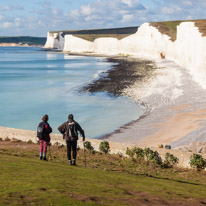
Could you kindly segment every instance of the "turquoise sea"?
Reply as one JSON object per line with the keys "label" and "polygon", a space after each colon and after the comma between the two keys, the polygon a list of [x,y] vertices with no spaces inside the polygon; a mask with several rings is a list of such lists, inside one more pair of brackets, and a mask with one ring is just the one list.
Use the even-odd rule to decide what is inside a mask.
{"label": "turquoise sea", "polygon": [[33,47],[0,47],[0,126],[32,130],[36,130],[37,124],[41,121],[41,117],[46,113],[50,117],[49,122],[55,133],[58,133],[57,128],[60,124],[67,120],[68,114],[73,113],[76,121],[80,124],[85,131],[86,137],[93,138],[97,138],[112,132],[130,121],[135,120],[144,113],[144,108],[133,101],[123,96],[117,98],[105,93],[93,93],[79,92],[79,88],[100,77],[102,71],[109,69],[112,65],[103,58],[79,56],[71,56],[59,53],[53,53]]}

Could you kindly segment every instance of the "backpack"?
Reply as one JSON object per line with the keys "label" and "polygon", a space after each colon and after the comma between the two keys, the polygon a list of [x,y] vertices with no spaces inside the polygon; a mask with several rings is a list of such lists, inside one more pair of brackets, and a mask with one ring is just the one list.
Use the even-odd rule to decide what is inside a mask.
{"label": "backpack", "polygon": [[45,134],[45,125],[42,121],[41,124],[40,122],[37,128],[37,137],[41,139],[43,139],[45,135],[44,132]]}
{"label": "backpack", "polygon": [[75,124],[75,122],[70,122],[72,123],[68,123],[67,134],[68,140],[73,141],[78,139],[78,135],[76,131]]}

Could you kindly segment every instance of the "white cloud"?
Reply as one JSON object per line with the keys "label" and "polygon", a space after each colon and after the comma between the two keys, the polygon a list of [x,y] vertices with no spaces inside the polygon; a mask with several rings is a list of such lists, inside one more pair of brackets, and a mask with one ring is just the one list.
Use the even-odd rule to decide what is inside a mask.
{"label": "white cloud", "polygon": [[[5,29],[0,30],[0,35],[3,35],[3,32],[13,31],[15,34],[15,30],[24,35],[46,35],[47,31],[56,30],[79,29],[87,29],[117,27],[138,26],[145,22],[190,19],[196,19],[205,18],[206,0],[163,0],[80,0],[81,4],[77,7],[78,3],[75,7],[63,7],[61,3],[66,0],[60,0],[58,5],[54,0],[46,1],[39,1],[39,2],[30,7],[30,10],[26,10],[26,8],[23,4],[17,5],[22,1],[17,1],[16,5],[8,6],[9,5],[0,6],[0,27]],[[93,2],[91,3],[85,3],[87,2]],[[23,9],[23,12],[19,11]],[[72,3],[72,0],[69,2]]]}
{"label": "white cloud", "polygon": [[126,4],[128,6],[132,6],[132,0],[122,0],[122,3]]}
{"label": "white cloud", "polygon": [[168,15],[174,14],[180,12],[181,12],[181,8],[177,7],[171,8],[173,7],[167,8],[169,7],[164,7],[161,9],[161,13],[164,14],[170,14]]}
{"label": "white cloud", "polygon": [[122,20],[123,23],[131,21],[133,19],[133,15],[131,14],[125,14],[127,15],[123,15]]}
{"label": "white cloud", "polygon": [[23,7],[22,7],[18,5],[3,5],[5,6],[0,6],[0,10],[1,12],[12,11],[19,10],[23,10]]}
{"label": "white cloud", "polygon": [[92,12],[92,10],[90,5],[85,5],[87,6],[82,6],[81,9],[81,13],[84,15],[89,16]]}
{"label": "white cloud", "polygon": [[12,27],[12,23],[10,22],[3,22],[2,27],[2,28],[6,29],[7,28]]}

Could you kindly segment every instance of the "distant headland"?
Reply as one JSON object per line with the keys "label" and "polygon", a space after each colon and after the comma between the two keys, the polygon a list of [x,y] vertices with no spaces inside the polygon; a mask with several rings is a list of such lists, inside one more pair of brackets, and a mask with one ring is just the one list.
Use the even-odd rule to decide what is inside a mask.
{"label": "distant headland", "polygon": [[43,46],[45,44],[46,40],[46,38],[44,37],[39,37],[23,36],[10,37],[8,36],[2,36],[4,37],[0,37],[0,46]]}

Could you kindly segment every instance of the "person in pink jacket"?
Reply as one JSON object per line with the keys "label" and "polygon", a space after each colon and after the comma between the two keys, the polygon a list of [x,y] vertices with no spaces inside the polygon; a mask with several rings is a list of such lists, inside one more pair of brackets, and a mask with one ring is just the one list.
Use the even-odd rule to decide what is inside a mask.
{"label": "person in pink jacket", "polygon": [[50,126],[48,122],[49,119],[48,115],[44,115],[42,118],[42,122],[39,123],[37,130],[37,137],[39,138],[40,146],[40,160],[46,160],[47,162],[46,154],[47,150],[47,146],[49,142],[50,144],[50,133],[52,132],[52,128]]}

